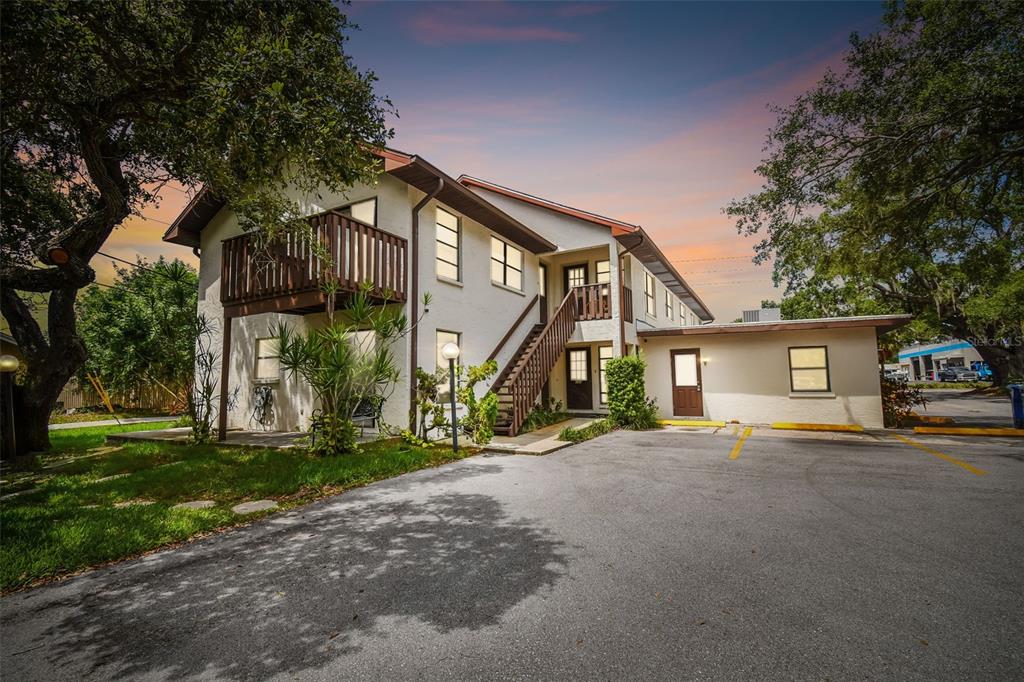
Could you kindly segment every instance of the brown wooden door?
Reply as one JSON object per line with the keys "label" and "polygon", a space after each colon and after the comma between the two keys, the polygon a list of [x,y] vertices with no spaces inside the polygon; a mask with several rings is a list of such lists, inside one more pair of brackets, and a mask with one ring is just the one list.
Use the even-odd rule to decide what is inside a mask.
{"label": "brown wooden door", "polygon": [[571,348],[566,350],[566,372],[567,382],[566,387],[567,409],[586,410],[593,409],[590,352],[590,348]]}
{"label": "brown wooden door", "polygon": [[681,349],[671,351],[671,363],[673,414],[677,416],[703,416],[703,407],[701,381],[700,354],[699,349]]}

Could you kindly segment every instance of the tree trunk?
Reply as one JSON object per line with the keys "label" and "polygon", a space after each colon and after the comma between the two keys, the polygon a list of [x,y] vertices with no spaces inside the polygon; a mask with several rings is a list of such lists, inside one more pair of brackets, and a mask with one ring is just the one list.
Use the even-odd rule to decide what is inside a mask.
{"label": "tree trunk", "polygon": [[50,449],[48,426],[50,414],[65,385],[86,360],[86,350],[75,329],[74,303],[78,289],[58,289],[51,292],[48,304],[48,341],[43,335],[29,307],[8,287],[0,293],[3,315],[10,326],[12,333],[24,355],[27,366],[26,382],[14,395],[16,445],[14,454],[18,456]]}
{"label": "tree trunk", "polygon": [[994,386],[1003,386],[1009,383],[1012,378],[1020,379],[1024,377],[1024,346],[1012,346],[1008,348],[999,346],[979,345],[975,348],[992,370]]}

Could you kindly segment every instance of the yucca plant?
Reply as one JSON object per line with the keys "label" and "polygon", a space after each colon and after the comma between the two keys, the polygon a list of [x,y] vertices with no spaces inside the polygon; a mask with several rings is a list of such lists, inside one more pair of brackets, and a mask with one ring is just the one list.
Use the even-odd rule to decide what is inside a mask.
{"label": "yucca plant", "polygon": [[[283,322],[277,328],[278,352],[282,369],[293,377],[298,375],[311,387],[320,405],[320,414],[315,423],[316,432],[310,440],[310,449],[318,454],[331,455],[357,451],[356,432],[353,420],[358,410],[369,406],[375,415],[394,390],[400,375],[391,349],[394,343],[405,336],[412,329],[407,317],[399,308],[374,304],[370,295],[372,287],[366,283],[338,309],[339,314],[331,314],[326,327],[297,332]],[[360,343],[358,332],[373,331],[373,343]],[[429,298],[425,296],[424,310],[429,303]],[[386,291],[382,298],[391,299]]]}

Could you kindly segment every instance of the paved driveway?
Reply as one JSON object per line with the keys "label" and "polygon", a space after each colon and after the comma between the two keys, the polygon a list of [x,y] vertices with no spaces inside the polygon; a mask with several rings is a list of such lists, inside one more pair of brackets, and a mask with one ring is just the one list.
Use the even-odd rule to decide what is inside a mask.
{"label": "paved driveway", "polygon": [[437,678],[890,679],[1022,678],[1024,671],[1024,454],[1019,442],[930,440],[925,451],[894,439],[806,440],[755,433],[736,451],[735,435],[667,431],[618,433],[544,457],[480,457],[391,480],[173,550],[2,599],[4,679],[304,679]]}
{"label": "paved driveway", "polygon": [[968,389],[929,389],[922,392],[929,401],[925,407],[917,410],[922,414],[954,417],[956,425],[991,427],[1013,427],[1012,406],[1007,395],[992,395],[980,394]]}

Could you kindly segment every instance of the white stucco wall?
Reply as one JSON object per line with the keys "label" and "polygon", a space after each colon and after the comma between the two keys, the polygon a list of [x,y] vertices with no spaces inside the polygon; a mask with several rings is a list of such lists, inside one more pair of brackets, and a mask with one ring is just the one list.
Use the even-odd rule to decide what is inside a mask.
{"label": "white stucco wall", "polygon": [[[481,364],[538,290],[538,257],[523,248],[523,292],[517,292],[490,283],[490,230],[448,207],[444,208],[459,217],[462,234],[462,263],[461,284],[439,280],[435,267],[435,217],[438,201],[430,201],[420,212],[419,273],[419,296],[429,291],[433,300],[419,323],[417,364],[427,370],[434,370],[436,329],[462,333],[462,364]],[[279,322],[285,322],[298,332],[327,323],[324,314],[306,315],[260,314],[233,319],[229,391],[238,395],[228,415],[228,428],[256,428],[252,422],[256,339],[270,337]],[[377,197],[377,227],[411,240],[411,208],[425,195],[395,178],[384,174],[374,186],[357,186],[343,193],[322,191],[315,196],[292,195],[310,214],[370,198]],[[242,232],[235,215],[223,209],[202,232],[201,242],[198,310],[216,323],[211,346],[220,355],[222,345],[223,311],[220,300],[221,241]],[[299,379],[283,375],[273,385],[275,397],[275,430],[307,429],[310,414],[316,406],[311,390]],[[401,377],[383,412],[385,423],[405,425],[408,408],[410,346],[408,337],[395,343],[392,348]],[[536,305],[496,357],[500,367],[507,362],[533,324],[539,322],[540,308]]]}
{"label": "white stucco wall", "polygon": [[609,260],[612,319],[608,320],[596,320],[580,322],[570,342],[611,342],[617,355],[620,347],[619,332],[619,278],[617,259],[620,248],[609,228],[530,204],[485,189],[471,188],[493,204],[558,246],[557,252],[542,254],[541,259],[548,267],[548,282],[547,301],[550,315],[566,296],[563,270],[564,266],[586,264],[589,283],[596,283],[596,262]]}
{"label": "white stucco wall", "polygon": [[[660,337],[641,339],[641,349],[647,361],[646,382],[648,396],[656,398],[662,418],[673,417],[671,385],[672,378],[670,350],[699,348],[702,362],[701,373],[705,418],[755,424],[780,422],[856,424],[869,428],[883,428],[875,329],[871,328],[844,329],[766,332]],[[830,394],[791,394],[788,355],[789,346],[827,345],[832,389]]]}
{"label": "white stucco wall", "polygon": [[[632,256],[627,256],[625,266],[627,286],[632,289],[635,326],[639,331],[656,329],[692,326],[699,321],[690,308],[683,303],[656,278],[654,280],[655,310],[653,315],[646,312],[644,288],[646,274],[650,274],[646,267],[638,260]],[[666,293],[672,301],[672,317],[666,316],[665,303]],[[680,311],[681,304],[686,313],[681,318]]]}

